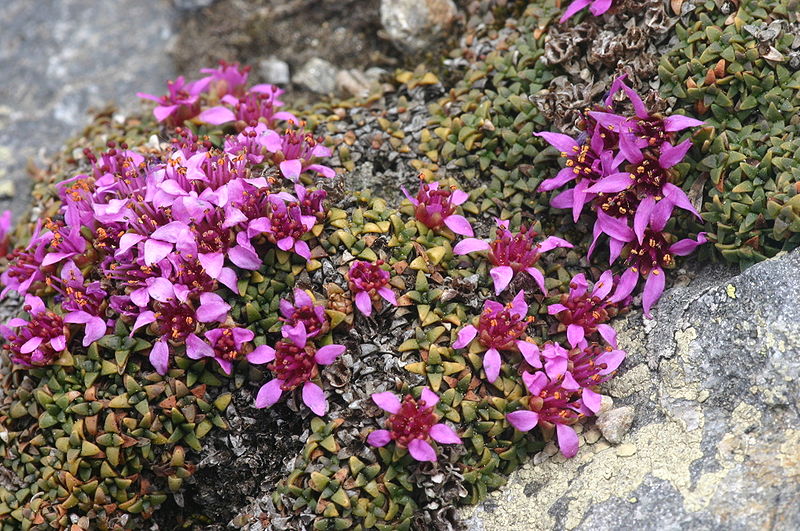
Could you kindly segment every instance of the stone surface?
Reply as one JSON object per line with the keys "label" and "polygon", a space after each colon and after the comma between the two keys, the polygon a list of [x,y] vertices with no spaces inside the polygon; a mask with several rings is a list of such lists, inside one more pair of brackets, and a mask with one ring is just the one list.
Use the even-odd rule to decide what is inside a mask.
{"label": "stone surface", "polygon": [[312,92],[319,94],[329,94],[333,93],[336,87],[336,80],[337,70],[335,66],[329,62],[318,57],[314,57],[304,64],[294,76],[292,81]]}
{"label": "stone surface", "polygon": [[623,407],[612,409],[608,411],[600,413],[597,418],[596,424],[606,439],[613,444],[619,444],[630,428],[634,418],[634,409],[628,405]]}
{"label": "stone surface", "polygon": [[290,82],[290,69],[288,63],[273,56],[271,56],[259,62],[259,71],[265,82],[278,85],[284,85]]}
{"label": "stone surface", "polygon": [[621,528],[642,530],[715,529],[738,530],[800,528],[800,419],[797,404],[800,397],[800,251],[754,266],[738,276],[720,267],[707,267],[691,283],[669,290],[658,304],[652,321],[645,320],[636,311],[615,323],[621,347],[630,353],[620,373],[605,389],[618,407],[631,406],[635,411],[634,422],[622,445],[614,447],[601,438],[591,445],[587,436],[576,458],[559,463],[553,458],[535,466],[527,466],[512,476],[508,484],[480,506],[462,512],[472,531],[501,529],[526,531],[550,529],[608,530]]}
{"label": "stone surface", "polygon": [[410,52],[421,52],[443,36],[444,31],[453,25],[458,15],[458,10],[452,0],[382,0],[380,8],[381,22],[388,36],[396,46],[402,50]]}
{"label": "stone surface", "polygon": [[166,51],[171,38],[174,8],[170,0],[110,0],[99,2],[87,0],[5,0],[0,11],[0,106],[0,180],[9,179],[16,185],[14,198],[0,200],[0,209],[11,208],[17,216],[25,209],[29,201],[30,180],[25,168],[29,158],[41,165],[45,156],[60,148],[69,136],[78,132],[89,120],[88,109],[112,102],[121,103],[123,110],[137,100],[135,93],[139,91],[160,93],[165,90],[165,81],[174,74]]}

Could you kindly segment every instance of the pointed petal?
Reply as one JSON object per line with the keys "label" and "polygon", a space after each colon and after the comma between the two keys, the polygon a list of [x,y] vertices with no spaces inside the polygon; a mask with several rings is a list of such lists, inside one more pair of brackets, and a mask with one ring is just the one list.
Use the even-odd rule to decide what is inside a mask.
{"label": "pointed petal", "polygon": [[[573,138],[563,134],[548,132],[534,133],[534,135],[542,138],[558,150],[558,151],[566,153],[573,153],[575,148],[580,146]],[[585,3],[581,8],[588,4],[590,0],[578,0]]]}
{"label": "pointed petal", "polygon": [[526,341],[519,340],[515,343],[529,365],[536,368],[542,368],[541,355],[538,346],[533,343]]}
{"label": "pointed petal", "polygon": [[460,444],[462,443],[461,439],[453,429],[445,424],[439,423],[432,426],[429,433],[431,438],[433,438],[436,442],[444,444]]}
{"label": "pointed petal", "polygon": [[161,337],[153,346],[149,355],[149,361],[158,373],[162,375],[167,373],[169,361],[169,347],[165,339]]}
{"label": "pointed petal", "polygon": [[602,338],[614,348],[617,348],[616,332],[610,325],[606,324],[597,324],[597,329]]}
{"label": "pointed petal", "polygon": [[384,287],[377,290],[378,294],[385,300],[391,304],[397,307],[397,300],[395,294],[389,287]]}
{"label": "pointed petal", "polygon": [[626,189],[633,185],[635,181],[631,178],[631,174],[628,172],[618,172],[602,178],[595,184],[587,189],[586,191],[590,193],[616,193]]}
{"label": "pointed petal", "polygon": [[664,130],[668,132],[676,132],[690,127],[694,127],[704,125],[705,122],[685,116],[679,115],[674,115],[667,117],[663,120],[664,124]]}
{"label": "pointed petal", "polygon": [[283,392],[281,386],[285,381],[276,378],[276,379],[271,380],[262,386],[259,390],[255,400],[255,408],[266,408],[271,406],[279,400]]}
{"label": "pointed petal", "polygon": [[473,340],[477,334],[477,329],[471,325],[467,325],[459,331],[457,337],[457,341],[452,344],[452,348],[457,349],[466,347]]}
{"label": "pointed petal", "polygon": [[506,418],[514,428],[522,432],[527,432],[537,426],[539,418],[538,413],[527,410],[519,410],[506,415]]}
{"label": "pointed petal", "polygon": [[439,403],[440,399],[438,395],[437,395],[427,387],[424,387],[421,393],[421,398],[425,403],[427,407],[435,407]]}
{"label": "pointed petal", "polygon": [[659,158],[659,163],[662,167],[667,169],[672,167],[680,162],[685,158],[686,154],[693,144],[690,138],[676,146],[666,143],[662,144],[661,149],[661,154]]}
{"label": "pointed petal", "polygon": [[562,454],[568,458],[574,457],[578,451],[578,437],[575,431],[571,427],[560,424],[556,424],[558,444]]}
{"label": "pointed petal", "polygon": [[494,348],[490,348],[484,355],[483,362],[484,370],[485,370],[488,382],[493,383],[498,378],[502,361],[498,350]]}
{"label": "pointed petal", "polygon": [[457,255],[464,255],[472,252],[488,250],[491,248],[489,243],[483,240],[475,238],[466,238],[459,242],[453,249],[453,253]]}
{"label": "pointed petal", "polygon": [[639,277],[639,273],[632,268],[628,268],[622,275],[619,280],[615,291],[613,295],[609,300],[614,303],[621,302],[629,296],[635,288],[638,282]]}
{"label": "pointed petal", "polygon": [[364,291],[361,291],[355,294],[355,302],[358,309],[366,316],[370,316],[372,312],[372,303],[370,297],[368,293]]}
{"label": "pointed petal", "polygon": [[577,346],[585,337],[585,332],[584,327],[576,324],[569,324],[567,330],[567,337],[568,341],[573,348]]}
{"label": "pointed petal", "polygon": [[376,430],[370,433],[367,438],[367,443],[373,446],[378,447],[383,447],[391,441],[391,434],[388,430],[380,429],[381,430]]}
{"label": "pointed petal", "polygon": [[702,232],[697,235],[697,240],[693,240],[689,238],[681,240],[673,244],[669,249],[670,253],[680,256],[686,256],[692,253],[699,246],[707,242],[706,233]]}
{"label": "pointed petal", "polygon": [[316,362],[321,365],[327,365],[332,363],[342,354],[346,351],[346,347],[344,345],[333,344],[325,346],[318,349],[315,355]]}
{"label": "pointed petal", "polygon": [[495,289],[495,294],[498,295],[503,292],[511,281],[514,275],[513,269],[508,266],[499,266],[491,268],[490,275],[492,277]]}
{"label": "pointed petal", "polygon": [[455,233],[461,235],[471,237],[475,235],[469,222],[462,216],[453,214],[444,219],[444,224]]}
{"label": "pointed petal", "polygon": [[394,414],[398,412],[401,407],[401,403],[398,397],[393,392],[385,391],[387,392],[375,393],[371,395],[373,402],[387,412]]}
{"label": "pointed petal", "polygon": [[437,460],[436,453],[429,443],[421,439],[414,439],[409,443],[408,448],[409,452],[414,459],[418,461],[423,461],[434,462]]}
{"label": "pointed petal", "polygon": [[638,242],[642,244],[644,233],[650,221],[653,210],[655,208],[656,202],[652,196],[648,196],[641,200],[641,201],[637,208],[634,219],[634,232],[637,237]]}
{"label": "pointed petal", "polygon": [[547,292],[545,280],[544,275],[538,268],[534,267],[530,267],[525,270],[534,280],[544,295],[547,296],[548,292]]}
{"label": "pointed petal", "polygon": [[324,416],[328,408],[328,404],[323,391],[318,385],[312,382],[307,382],[303,385],[302,392],[302,398],[304,403],[318,416]]}
{"label": "pointed petal", "polygon": [[651,271],[646,280],[643,292],[642,302],[644,313],[647,318],[652,318],[650,310],[660,297],[663,292],[665,285],[665,274],[661,268],[656,268]]}

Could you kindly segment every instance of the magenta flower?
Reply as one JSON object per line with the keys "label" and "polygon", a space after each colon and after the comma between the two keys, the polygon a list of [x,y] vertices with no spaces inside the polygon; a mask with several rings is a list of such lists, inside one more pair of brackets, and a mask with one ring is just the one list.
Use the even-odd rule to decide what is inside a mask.
{"label": "magenta flower", "polygon": [[[650,311],[663,292],[665,285],[665,279],[664,268],[674,268],[674,256],[688,256],[699,246],[708,241],[704,232],[699,233],[696,240],[689,238],[680,240],[670,245],[663,232],[665,221],[647,228],[644,232],[641,244],[636,240],[631,232],[626,239],[628,250],[626,262],[630,267],[622,274],[615,293],[610,300],[615,303],[627,298],[636,286],[640,276],[646,279],[643,294],[642,303],[645,316],[652,319]],[[625,243],[612,238],[612,242]]]}
{"label": "magenta flower", "polygon": [[308,338],[326,334],[330,327],[328,318],[323,305],[315,305],[313,300],[306,291],[295,287],[294,292],[294,304],[288,302],[287,300],[281,299],[279,306],[282,317],[280,319],[290,327],[296,327],[299,323],[303,324]]}
{"label": "magenta flower", "polygon": [[588,345],[584,343],[569,351],[569,372],[581,388],[581,399],[583,404],[591,413],[595,414],[599,411],[601,403],[601,397],[595,390],[599,385],[613,377],[626,355],[624,351],[615,349],[611,347],[602,347],[596,344]]}
{"label": "magenta flower", "polygon": [[[310,250],[307,243],[300,238],[311,230],[316,222],[316,217],[303,214],[298,204],[294,202],[287,204],[285,199],[276,194],[268,196],[269,211],[267,216],[252,221],[249,226],[248,231],[251,235],[262,231],[271,243],[276,244],[278,248],[284,251],[291,251],[307,260],[311,259]],[[253,260],[257,260],[260,267],[261,261],[252,251],[251,255]],[[241,245],[246,245],[238,239],[242,233],[238,233],[237,240]]]}
{"label": "magenta flower", "polygon": [[354,295],[355,303],[358,309],[366,316],[370,316],[373,308],[373,301],[378,301],[380,297],[392,305],[397,305],[396,295],[388,285],[390,273],[382,268],[383,261],[379,260],[373,263],[362,261],[356,261],[351,265],[347,277],[349,288]]}
{"label": "magenta flower", "polygon": [[185,121],[194,118],[200,111],[199,97],[201,93],[205,91],[211,78],[204,78],[187,84],[183,76],[179,76],[175,81],[168,81],[168,94],[160,97],[150,94],[138,92],[137,97],[154,101],[158,104],[153,111],[155,118],[160,122],[166,121],[169,126],[179,126]]}
{"label": "magenta flower", "polygon": [[375,430],[369,434],[367,441],[371,446],[382,447],[394,440],[398,447],[408,449],[409,453],[415,460],[433,462],[437,461],[436,451],[428,441],[432,439],[441,444],[462,444],[461,439],[453,429],[443,423],[437,423],[437,417],[433,411],[439,401],[439,397],[425,386],[419,400],[415,400],[410,394],[405,396],[402,401],[394,394],[390,392],[375,393],[371,395],[374,402],[390,414],[386,422],[387,429]]}
{"label": "magenta flower", "polygon": [[483,365],[489,382],[493,383],[499,375],[500,367],[502,362],[499,351],[504,350],[519,350],[528,363],[535,367],[541,367],[538,348],[532,343],[519,339],[525,332],[529,324],[533,321],[535,317],[527,317],[528,306],[524,299],[524,292],[520,291],[511,302],[506,306],[493,301],[485,301],[484,309],[479,318],[477,327],[472,325],[467,325],[459,331],[457,341],[453,343],[452,348],[463,348],[468,345],[477,337],[479,343],[488,350],[484,355]]}
{"label": "magenta flower", "polygon": [[617,314],[619,303],[611,302],[609,296],[614,285],[614,279],[611,271],[607,270],[600,277],[590,291],[585,277],[583,273],[574,276],[570,284],[570,290],[568,294],[562,294],[559,303],[548,305],[548,313],[555,316],[566,329],[569,344],[574,347],[593,334],[597,333],[612,346],[616,348],[616,334],[613,328],[605,323]]}
{"label": "magenta flower", "polygon": [[204,68],[199,71],[209,76],[205,78],[209,93],[219,98],[228,95],[239,96],[245,94],[245,88],[251,68],[250,66],[242,66],[237,63],[229,63],[225,61],[220,61],[218,68]]}
{"label": "magenta flower", "polygon": [[163,302],[155,302],[156,311],[146,310],[139,313],[131,331],[131,336],[138,329],[146,325],[152,325],[153,332],[158,338],[151,350],[149,357],[151,363],[159,374],[166,374],[168,369],[170,353],[170,345],[181,345],[186,343],[188,337],[196,332],[199,324],[216,322],[221,323],[227,320],[230,307],[220,296],[214,293],[203,293],[200,297],[200,305],[195,309],[188,303],[183,303],[169,297]]}
{"label": "magenta flower", "polygon": [[609,10],[614,0],[574,0],[567,8],[564,14],[558,22],[563,23],[579,11],[588,6],[591,13],[595,16],[600,16]]}
{"label": "magenta flower", "polygon": [[262,143],[269,153],[273,153],[272,162],[277,165],[284,177],[294,182],[298,181],[301,174],[307,171],[312,171],[327,178],[335,178],[335,172],[332,168],[318,163],[319,159],[331,156],[331,150],[323,145],[324,138],[316,138],[310,133],[300,130],[287,129],[283,135],[273,134],[266,134],[260,138]]}
{"label": "magenta flower", "polygon": [[277,402],[285,391],[291,391],[302,385],[302,400],[316,415],[323,416],[327,412],[328,404],[323,391],[316,383],[312,382],[319,374],[319,365],[329,365],[346,350],[346,346],[334,344],[325,346],[318,349],[309,342],[302,322],[290,330],[286,330],[285,338],[277,343],[273,353],[263,352],[259,355],[260,362],[272,361],[267,367],[273,372],[274,378],[262,386],[258,392],[255,402],[255,407],[260,408],[270,407]]}
{"label": "magenta flower", "polygon": [[225,373],[231,375],[233,362],[244,359],[254,364],[266,363],[274,359],[274,349],[265,345],[260,346],[245,355],[244,346],[254,338],[254,333],[247,329],[236,327],[222,327],[206,331],[204,335],[207,341],[204,341],[194,334],[189,334],[186,339],[186,353],[189,358],[198,359],[209,357],[215,359]]}
{"label": "magenta flower", "polygon": [[4,297],[9,291],[16,291],[24,296],[35,283],[45,280],[42,263],[47,253],[47,248],[50,238],[46,236],[42,237],[40,232],[42,221],[38,220],[29,243],[25,250],[17,249],[7,256],[8,265],[0,277],[0,282],[4,287],[1,293],[0,297]]}
{"label": "magenta flower", "polygon": [[537,233],[523,224],[516,234],[508,231],[509,221],[497,219],[498,227],[495,240],[491,242],[474,238],[465,238],[454,247],[453,252],[460,255],[478,251],[489,250],[488,258],[493,265],[489,273],[493,280],[496,296],[504,291],[511,281],[516,273],[523,271],[529,274],[536,282],[544,294],[547,294],[544,276],[542,272],[534,266],[538,261],[542,253],[546,252],[558,247],[572,248],[572,244],[563,239],[551,236],[539,242],[535,241]]}
{"label": "magenta flower", "polygon": [[87,285],[79,268],[71,260],[62,265],[60,282],[56,281],[51,277],[46,278],[47,284],[58,292],[62,298],[61,303],[63,309],[68,312],[63,319],[65,323],[84,324],[84,333],[83,346],[88,346],[98,339],[104,336],[107,330],[107,323],[103,316],[105,311],[105,304],[107,293],[98,281],[92,282]]}
{"label": "magenta flower", "polygon": [[444,225],[457,234],[471,237],[475,234],[470,224],[463,216],[455,214],[456,207],[469,200],[469,194],[458,189],[454,186],[440,188],[440,182],[422,183],[416,197],[412,197],[404,187],[401,188],[407,199],[415,206],[415,218],[432,230],[440,228]]}
{"label": "magenta flower", "polygon": [[219,125],[237,120],[246,124],[251,124],[255,122],[265,123],[266,127],[273,127],[278,119],[296,124],[300,123],[295,115],[289,112],[276,110],[284,104],[278,97],[285,91],[273,85],[264,84],[254,86],[245,94],[241,96],[226,95],[221,98],[221,102],[228,105],[211,107],[201,112],[198,118],[200,121],[214,125]]}
{"label": "magenta flower", "polygon": [[64,323],[62,317],[46,309],[43,301],[38,297],[28,294],[25,298],[23,309],[30,317],[30,321],[20,318],[13,318],[4,325],[0,325],[0,331],[7,341],[3,348],[9,351],[12,362],[27,367],[51,365],[62,353],[66,348],[67,342]]}

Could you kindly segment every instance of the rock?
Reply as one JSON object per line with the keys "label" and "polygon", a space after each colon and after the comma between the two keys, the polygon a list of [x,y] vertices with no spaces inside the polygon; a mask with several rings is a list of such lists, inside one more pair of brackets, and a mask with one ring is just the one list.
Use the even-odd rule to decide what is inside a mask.
{"label": "rock", "polygon": [[628,405],[623,407],[612,409],[608,411],[600,413],[597,419],[596,424],[606,439],[613,444],[619,444],[624,436],[629,430],[634,418],[634,409]]}
{"label": "rock", "polygon": [[278,85],[284,85],[290,82],[290,72],[289,65],[285,62],[273,56],[271,56],[259,62],[259,71],[265,82]]}
{"label": "rock", "polygon": [[361,97],[368,95],[372,88],[376,87],[377,83],[369,78],[366,73],[356,69],[351,69],[347,70],[340,70],[336,75],[336,88],[337,92],[350,96]]}
{"label": "rock", "polygon": [[[172,24],[175,13],[172,3],[161,0],[110,0],[102,2],[91,0],[4,0],[0,13],[0,67],[3,73],[0,82],[0,178],[13,180],[16,192],[12,198],[0,201],[0,211],[11,207],[17,220],[30,201],[31,178],[25,167],[29,159],[43,167],[45,158],[88,123],[90,116],[86,113],[90,107],[100,108],[111,102],[120,103],[123,111],[139,105],[136,91],[160,94],[166,92],[166,80],[174,77],[172,62],[167,50],[173,36]],[[132,21],[136,21],[136,31],[131,31]]]}
{"label": "rock", "polygon": [[292,81],[312,92],[319,94],[329,94],[333,93],[336,87],[336,77],[337,71],[336,67],[326,60],[316,57],[314,57],[304,64],[294,76]]}
{"label": "rock", "polygon": [[394,44],[402,50],[413,53],[422,51],[441,38],[445,30],[454,24],[459,12],[452,0],[382,0],[380,8],[381,22],[387,34]]}
{"label": "rock", "polygon": [[176,8],[183,10],[195,10],[211,6],[216,0],[173,0]]}
{"label": "rock", "polygon": [[582,446],[576,457],[558,465],[552,459],[512,475],[491,511],[483,506],[462,511],[469,529],[545,530],[550,529],[607,530],[626,528],[646,530],[675,529],[800,529],[800,413],[796,407],[800,390],[800,279],[800,250],[754,266],[737,276],[721,266],[705,268],[690,284],[669,289],[654,310],[655,320],[646,322],[637,311],[616,322],[620,345],[629,355],[618,376],[604,388],[619,408],[632,407],[636,418],[622,445],[609,449],[606,440]]}

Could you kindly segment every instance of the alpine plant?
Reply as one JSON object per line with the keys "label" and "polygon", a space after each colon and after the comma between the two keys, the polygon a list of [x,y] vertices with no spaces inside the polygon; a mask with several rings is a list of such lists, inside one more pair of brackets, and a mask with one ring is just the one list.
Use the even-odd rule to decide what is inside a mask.
{"label": "alpine plant", "polygon": [[[703,232],[694,239],[678,241],[664,230],[676,207],[702,220],[686,193],[673,182],[676,176],[674,167],[683,160],[692,145],[691,138],[676,144],[677,133],[704,123],[693,118],[679,115],[665,116],[650,113],[639,95],[626,84],[624,76],[615,80],[604,103],[586,111],[581,126],[583,131],[577,139],[560,133],[544,132],[536,134],[561,152],[566,166],[554,177],[543,181],[538,190],[548,191],[571,185],[552,199],[551,205],[557,208],[570,208],[576,222],[587,204],[596,216],[589,256],[593,254],[601,235],[608,237],[609,265],[622,256],[629,267],[623,278],[623,284],[632,292],[640,278],[644,278],[643,308],[646,316],[651,317],[651,309],[664,290],[664,269],[675,267],[674,256],[691,254],[696,247],[707,241]],[[628,99],[633,109],[633,115],[615,113],[617,95],[621,93]]]}

